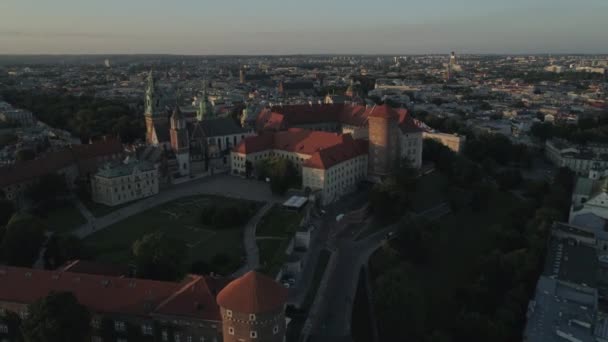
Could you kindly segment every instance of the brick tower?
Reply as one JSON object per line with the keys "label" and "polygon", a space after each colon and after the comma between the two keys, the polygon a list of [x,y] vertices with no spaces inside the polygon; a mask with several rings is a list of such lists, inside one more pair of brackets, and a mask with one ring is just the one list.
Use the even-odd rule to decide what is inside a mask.
{"label": "brick tower", "polygon": [[227,285],[217,296],[217,302],[220,307],[223,325],[223,342],[284,342],[285,338],[286,323],[284,314],[287,295],[287,290],[272,279],[253,271],[251,271]]}
{"label": "brick tower", "polygon": [[182,176],[186,176],[190,174],[190,166],[189,143],[188,133],[185,119],[182,116],[179,108],[177,105],[170,119],[171,125],[170,133],[171,145],[172,150],[175,154],[179,168],[179,174]]}
{"label": "brick tower", "polygon": [[398,133],[398,114],[388,105],[385,104],[374,107],[368,117],[369,129],[369,161],[370,169],[369,171],[371,175],[380,177],[385,176],[391,173],[397,163],[399,154]]}

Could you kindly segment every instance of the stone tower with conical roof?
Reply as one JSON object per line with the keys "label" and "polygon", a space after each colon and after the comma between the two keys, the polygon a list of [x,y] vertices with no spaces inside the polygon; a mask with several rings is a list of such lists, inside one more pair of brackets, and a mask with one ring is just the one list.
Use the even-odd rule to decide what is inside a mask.
{"label": "stone tower with conical roof", "polygon": [[252,270],[229,284],[217,295],[217,302],[220,307],[223,327],[223,342],[284,342],[286,329],[285,310],[287,295],[287,290],[273,279],[253,271]]}

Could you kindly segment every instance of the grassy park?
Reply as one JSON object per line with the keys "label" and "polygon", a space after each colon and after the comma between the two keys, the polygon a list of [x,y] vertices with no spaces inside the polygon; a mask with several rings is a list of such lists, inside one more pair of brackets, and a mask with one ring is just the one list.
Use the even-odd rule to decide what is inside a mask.
{"label": "grassy park", "polygon": [[70,232],[77,228],[82,224],[86,223],[86,219],[82,215],[78,209],[70,202],[66,202],[65,204],[47,211],[43,214],[41,214],[41,219],[43,220],[50,231],[61,234]]}
{"label": "grassy park", "polygon": [[259,223],[256,229],[257,242],[260,258],[261,271],[272,276],[276,275],[280,269],[286,257],[285,252],[290,240],[298,229],[303,215],[294,211],[286,210],[278,206],[274,206],[266,214]]}
{"label": "grassy park", "polygon": [[254,209],[260,207],[253,202],[212,196],[194,196],[174,201],[155,207],[133,216],[91,235],[85,239],[85,243],[92,249],[97,260],[112,263],[128,263],[131,259],[131,247],[136,240],[147,234],[157,231],[161,231],[170,236],[186,242],[189,249],[189,262],[202,261],[210,264],[216,255],[224,255],[228,257],[227,268],[238,267],[244,257],[243,238],[243,226],[226,227],[222,228],[202,224],[201,213],[210,206],[229,206],[248,207],[252,208],[250,218],[255,213]]}

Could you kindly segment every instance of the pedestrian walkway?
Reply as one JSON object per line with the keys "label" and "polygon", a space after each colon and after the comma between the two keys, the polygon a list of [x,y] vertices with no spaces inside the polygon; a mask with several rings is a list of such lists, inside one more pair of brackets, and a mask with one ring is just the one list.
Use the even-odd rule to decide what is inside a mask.
{"label": "pedestrian walkway", "polygon": [[217,175],[171,187],[154,196],[137,201],[132,204],[117,210],[102,217],[95,218],[82,225],[72,233],[80,238],[84,238],[96,232],[132,216],[144,211],[166,203],[186,197],[200,195],[214,195],[262,202],[277,203],[284,201],[283,197],[274,196],[266,183],[241,178],[227,175]]}
{"label": "pedestrian walkway", "polygon": [[256,214],[253,218],[251,218],[244,230],[244,243],[246,254],[246,264],[233,275],[238,277],[246,273],[259,267],[259,252],[256,240],[256,232],[257,226],[262,217],[271,209],[274,203],[266,203]]}

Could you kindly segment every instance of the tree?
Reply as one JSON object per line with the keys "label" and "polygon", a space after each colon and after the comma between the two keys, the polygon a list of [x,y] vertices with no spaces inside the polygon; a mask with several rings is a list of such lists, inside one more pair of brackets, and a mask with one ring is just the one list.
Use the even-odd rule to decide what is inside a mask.
{"label": "tree", "polygon": [[285,158],[275,157],[258,161],[255,166],[256,175],[259,180],[265,180],[266,178],[270,178],[270,185],[273,193],[283,195],[289,188],[298,184],[300,180],[297,168],[293,163],[293,162]]}
{"label": "tree", "polygon": [[70,260],[83,259],[87,258],[85,247],[81,239],[73,235],[61,236],[54,234],[48,240],[43,257],[46,269],[55,269]]}
{"label": "tree", "polygon": [[35,302],[29,306],[29,317],[23,322],[22,329],[25,342],[79,342],[87,340],[90,334],[90,324],[91,316],[87,309],[81,305],[73,294],[68,292],[50,293],[47,297],[45,297]]}
{"label": "tree", "polygon": [[0,199],[0,226],[2,226],[6,225],[11,217],[15,212],[15,207],[12,201],[3,199]]}
{"label": "tree", "polygon": [[63,175],[51,173],[44,176],[34,185],[27,191],[27,197],[39,207],[44,210],[47,210],[53,207],[57,202],[59,198],[68,194],[69,192],[65,177]]}
{"label": "tree", "polygon": [[0,334],[0,339],[6,338],[10,341],[17,342],[23,342],[23,336],[21,332],[21,320],[19,316],[15,312],[9,311],[5,311],[0,317],[0,323],[6,326],[8,331],[4,334]]}
{"label": "tree", "polygon": [[170,281],[177,280],[182,276],[185,269],[185,263],[188,249],[184,242],[171,237],[160,231],[143,236],[133,244],[132,251],[136,261],[138,275],[145,278]]}
{"label": "tree", "polygon": [[32,160],[35,158],[36,154],[34,150],[26,148],[27,149],[19,149],[16,154],[16,161],[19,162],[27,161]]}
{"label": "tree", "polygon": [[1,246],[2,257],[5,262],[10,265],[24,267],[31,267],[38,258],[42,246],[45,240],[45,229],[42,223],[37,219],[33,217],[25,215],[15,215],[9,222],[4,235]]}
{"label": "tree", "polygon": [[426,313],[427,311],[424,291],[407,276],[409,267],[406,265],[401,269],[394,269],[384,274],[377,279],[376,290],[374,297],[375,306],[379,321],[383,321],[381,335],[383,341],[395,341],[402,340],[404,331],[408,332],[408,340],[417,341],[423,339],[426,326]]}

